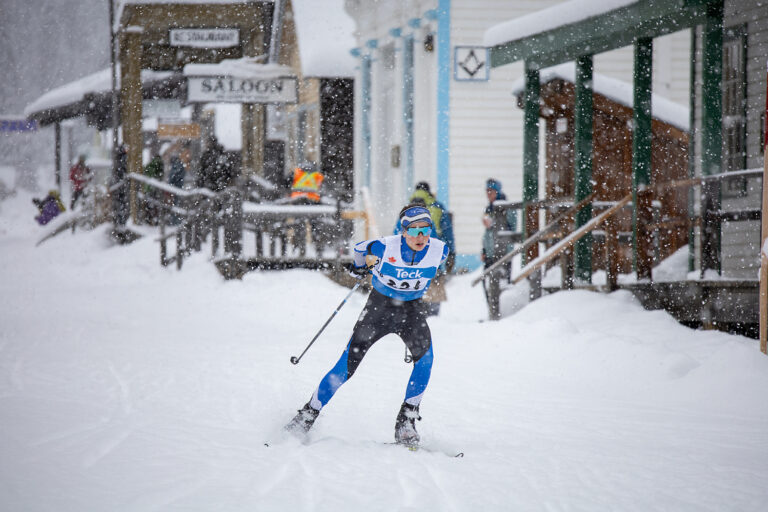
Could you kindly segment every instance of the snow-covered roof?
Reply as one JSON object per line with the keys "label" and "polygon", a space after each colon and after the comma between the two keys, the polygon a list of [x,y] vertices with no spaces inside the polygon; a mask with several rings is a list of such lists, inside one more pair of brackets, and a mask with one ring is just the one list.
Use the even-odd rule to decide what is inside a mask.
{"label": "snow-covered roof", "polygon": [[[111,91],[112,84],[111,79],[111,69],[107,68],[49,91],[44,94],[27,106],[24,111],[25,116],[29,116],[35,113],[51,109],[67,106],[83,100],[87,94],[101,93]],[[142,82],[161,80],[172,76],[173,72],[162,71],[142,70],[141,75]],[[118,73],[118,88],[120,83],[120,78]]]}
{"label": "snow-covered roof", "polygon": [[261,76],[274,76],[278,75],[287,76],[291,76],[295,75],[293,69],[287,66],[262,62],[262,59],[250,57],[236,59],[227,59],[215,64],[198,64],[194,63],[185,65],[183,72],[185,76],[228,76],[240,78],[257,78]]}
{"label": "snow-covered roof", "polygon": [[484,45],[489,47],[517,40],[563,26],[576,23],[635,3],[639,0],[570,0],[530,14],[495,25],[484,32]]}
{"label": "snow-covered roof", "polygon": [[[634,103],[633,84],[599,74],[593,73],[593,91],[620,104],[632,107]],[[657,94],[652,94],[652,113],[653,117],[686,131],[689,129],[689,109]],[[573,61],[541,70],[540,75],[540,82],[543,84],[559,78],[575,84],[575,65]],[[516,96],[525,91],[525,78],[523,77],[512,83],[512,93]]]}
{"label": "snow-covered roof", "polygon": [[344,8],[344,0],[291,0],[292,3],[303,77],[354,77],[356,61],[349,51],[357,45],[354,38],[355,24]]}

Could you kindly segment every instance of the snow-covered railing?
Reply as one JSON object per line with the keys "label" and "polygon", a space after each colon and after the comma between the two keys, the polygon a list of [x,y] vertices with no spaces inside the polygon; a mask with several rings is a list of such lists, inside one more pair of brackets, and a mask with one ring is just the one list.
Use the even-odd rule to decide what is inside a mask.
{"label": "snow-covered railing", "polygon": [[204,188],[181,189],[160,180],[136,173],[129,173],[129,178],[133,180],[153,187],[164,192],[180,197],[184,197],[203,196],[211,198],[216,197],[216,194],[208,189]]}
{"label": "snow-covered railing", "polygon": [[[345,209],[340,202],[315,204],[297,203],[302,198],[285,198],[269,203],[249,201],[248,190],[231,187],[217,193],[202,188],[183,190],[154,178],[132,173],[127,177],[134,182],[138,221],[159,226],[160,259],[163,266],[175,262],[180,269],[184,256],[199,250],[210,232],[211,257],[221,269],[226,265],[226,275],[241,275],[243,268],[282,268],[287,266],[322,267],[339,264],[348,252],[354,228],[353,221],[359,218],[368,224],[365,213]],[[176,254],[169,257],[167,245],[171,239],[176,239]],[[245,254],[244,243],[253,238],[254,253]],[[309,251],[310,243],[315,248]]]}

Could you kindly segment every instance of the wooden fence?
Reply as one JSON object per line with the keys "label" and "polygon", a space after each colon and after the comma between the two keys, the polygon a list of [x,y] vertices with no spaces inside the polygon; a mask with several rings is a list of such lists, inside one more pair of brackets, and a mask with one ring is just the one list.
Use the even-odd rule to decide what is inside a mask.
{"label": "wooden fence", "polygon": [[[203,243],[210,241],[210,256],[226,277],[240,277],[244,271],[260,268],[323,268],[349,263],[349,245],[354,233],[354,221],[364,221],[366,233],[368,228],[365,213],[345,209],[339,201],[335,204],[293,204],[288,201],[282,202],[258,203],[250,201],[241,190],[232,187],[216,194],[207,189],[182,190],[160,181],[137,174],[129,174],[137,187],[137,220],[142,223],[157,226],[159,230],[160,262],[164,267],[174,262],[179,270],[182,266],[184,258],[193,252],[202,251]],[[171,240],[175,241],[175,253],[169,254]]]}

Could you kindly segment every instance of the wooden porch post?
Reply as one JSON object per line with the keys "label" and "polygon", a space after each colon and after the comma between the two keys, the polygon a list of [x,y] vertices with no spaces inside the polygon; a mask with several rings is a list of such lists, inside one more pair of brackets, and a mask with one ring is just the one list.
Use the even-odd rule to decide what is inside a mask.
{"label": "wooden porch post", "polygon": [[[127,147],[127,169],[128,173],[142,174],[142,151],[143,147],[142,124],[142,97],[141,78],[142,40],[143,28],[134,26],[128,26],[123,33],[124,41],[120,46],[121,88],[120,96],[121,119],[123,130],[123,140]],[[138,222],[137,185],[135,181],[130,180],[130,210],[134,223]]]}
{"label": "wooden porch post", "polygon": [[[241,107],[241,135],[242,139],[241,160],[241,175],[245,177],[250,174],[263,176],[264,150],[266,139],[266,108],[265,104],[245,103]],[[267,40],[263,31],[258,31],[251,34],[251,39],[244,49],[245,56],[254,57],[268,53],[270,63],[278,63],[279,48],[267,48],[265,44]],[[272,30],[272,37],[275,44],[279,45],[281,28],[280,26],[283,7],[281,1],[274,4],[272,21],[275,25]],[[264,23],[264,13],[262,12],[262,23]]]}
{"label": "wooden porch post", "polygon": [[[708,4],[706,21],[704,25],[703,34],[702,145],[702,174],[706,176],[720,173],[722,165],[722,74],[723,18],[723,1],[719,0]],[[714,181],[710,181],[702,186],[702,214],[701,267],[702,276],[707,269],[720,272],[720,220],[712,213],[719,212],[721,203],[720,184]]]}
{"label": "wooden porch post", "polygon": [[[526,82],[526,88],[524,98],[524,130],[523,153],[523,198],[525,219],[524,224],[524,239],[528,238],[538,231],[539,223],[538,219],[539,215],[538,208],[530,203],[537,201],[538,197],[539,147],[540,83],[540,73],[538,68],[534,69],[527,60],[525,64]],[[531,299],[537,298],[541,295],[540,282],[540,270],[531,280]],[[538,243],[531,245],[523,255],[523,262],[529,262],[535,260],[538,256]]]}
{"label": "wooden porch post", "polygon": [[56,122],[54,126],[55,132],[55,180],[58,191],[61,195],[62,190],[61,169],[61,127],[60,122]]}
{"label": "wooden porch post", "polygon": [[266,109],[260,104],[247,103],[242,105],[241,113],[242,148],[241,153],[242,162],[241,167],[241,175],[255,174],[259,176],[263,176],[263,169]]}
{"label": "wooden porch post", "polygon": [[633,181],[632,185],[633,201],[633,260],[638,279],[652,279],[652,260],[653,256],[651,235],[649,228],[652,218],[652,191],[650,187],[651,167],[651,111],[653,42],[651,38],[642,38],[637,40],[634,47],[634,121],[632,163]]}
{"label": "wooden porch post", "polygon": [[[581,56],[576,63],[575,95],[574,114],[574,133],[575,193],[574,201],[577,203],[591,194],[592,190],[593,143],[593,61],[592,56]],[[575,269],[575,277],[585,283],[591,283],[592,273],[592,248],[593,242],[591,233],[577,241],[574,249]],[[576,229],[587,223],[592,217],[591,203],[588,203],[575,214],[575,225]]]}

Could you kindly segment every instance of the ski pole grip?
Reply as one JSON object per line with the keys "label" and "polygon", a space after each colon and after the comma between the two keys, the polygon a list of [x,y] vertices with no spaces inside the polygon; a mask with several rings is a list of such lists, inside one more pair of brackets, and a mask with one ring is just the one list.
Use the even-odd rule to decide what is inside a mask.
{"label": "ski pole grip", "polygon": [[290,362],[295,365],[297,365],[299,363],[299,359],[295,356],[293,356],[290,358]]}

